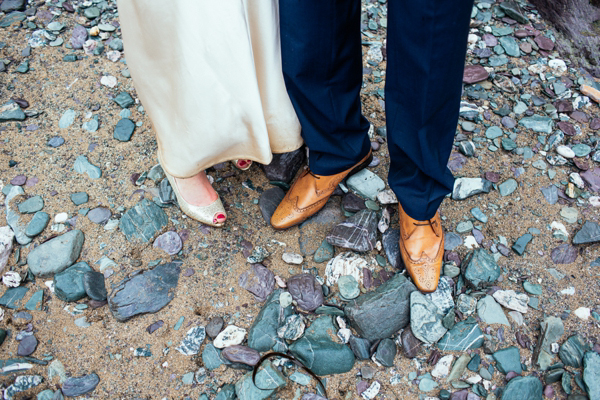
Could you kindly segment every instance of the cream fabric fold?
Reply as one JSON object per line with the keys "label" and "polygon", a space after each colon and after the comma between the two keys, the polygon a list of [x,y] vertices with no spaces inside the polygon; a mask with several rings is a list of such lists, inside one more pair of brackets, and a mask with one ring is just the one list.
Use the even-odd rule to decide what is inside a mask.
{"label": "cream fabric fold", "polygon": [[127,63],[138,95],[153,124],[156,133],[161,163],[168,173],[179,178],[189,177],[217,163],[235,159],[249,159],[266,165],[272,160],[272,153],[288,152],[301,147],[300,125],[286,91],[281,69],[278,0],[117,0]]}

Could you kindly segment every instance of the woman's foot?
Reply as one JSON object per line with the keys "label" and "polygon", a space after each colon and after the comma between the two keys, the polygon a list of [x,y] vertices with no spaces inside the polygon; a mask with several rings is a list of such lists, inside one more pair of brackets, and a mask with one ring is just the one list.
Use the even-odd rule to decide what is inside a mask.
{"label": "woman's foot", "polygon": [[[219,197],[208,179],[205,172],[203,171],[192,177],[188,178],[172,178],[177,186],[176,190],[178,191],[183,200],[191,206],[202,207],[206,207],[214,203]],[[219,211],[213,215],[213,225],[222,225],[226,219],[226,213]]]}
{"label": "woman's foot", "polygon": [[237,168],[241,170],[245,170],[249,169],[252,164],[252,160],[236,159],[237,160],[233,160],[234,165]]}

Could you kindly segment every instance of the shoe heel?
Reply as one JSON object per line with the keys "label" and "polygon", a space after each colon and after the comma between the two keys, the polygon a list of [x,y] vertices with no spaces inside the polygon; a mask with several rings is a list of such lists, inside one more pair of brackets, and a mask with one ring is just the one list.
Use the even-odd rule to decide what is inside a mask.
{"label": "shoe heel", "polygon": [[356,173],[365,168],[372,162],[373,158],[373,154],[371,150],[369,151],[369,155],[366,160],[355,167],[351,170],[347,176],[351,176]]}

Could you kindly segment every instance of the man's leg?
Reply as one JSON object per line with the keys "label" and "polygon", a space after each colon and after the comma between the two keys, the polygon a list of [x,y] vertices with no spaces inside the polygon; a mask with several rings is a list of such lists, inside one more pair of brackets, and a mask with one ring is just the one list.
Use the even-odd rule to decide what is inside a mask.
{"label": "man's leg", "polygon": [[283,73],[288,92],[301,124],[303,137],[310,153],[310,168],[315,174],[330,175],[338,173],[352,166],[367,153],[370,145],[367,135],[370,123],[361,115],[360,92],[362,81],[362,55],[360,25],[360,0],[281,0],[280,5],[280,21]]}
{"label": "man's leg", "polygon": [[302,127],[302,136],[309,149],[309,166],[312,174],[303,173],[292,187],[271,219],[274,228],[283,229],[301,222],[321,209],[339,182],[352,171],[368,164],[370,152],[370,144],[367,133],[370,125],[361,113],[360,91],[362,82],[362,55],[360,25],[361,0],[281,0],[280,5],[280,18],[283,73],[288,92]]}
{"label": "man's leg", "polygon": [[431,291],[437,287],[443,252],[443,235],[437,210],[443,199],[453,188],[454,179],[447,166],[457,125],[470,17],[474,0],[425,0],[420,2],[400,1],[388,1],[388,39],[387,43],[386,108],[388,143],[391,161],[388,182],[400,201],[401,250],[408,269],[420,290]]}

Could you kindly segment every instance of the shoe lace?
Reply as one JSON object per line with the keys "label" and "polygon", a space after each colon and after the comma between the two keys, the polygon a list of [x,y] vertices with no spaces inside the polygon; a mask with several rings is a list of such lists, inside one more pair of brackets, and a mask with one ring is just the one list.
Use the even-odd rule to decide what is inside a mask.
{"label": "shoe lace", "polygon": [[307,173],[316,179],[320,179],[320,177],[312,172],[309,168],[307,171]]}
{"label": "shoe lace", "polygon": [[436,225],[439,223],[437,221],[433,219],[430,219],[425,222],[413,222],[413,225],[416,226],[430,226],[433,231],[435,235],[439,237],[439,235],[433,226]]}

